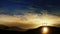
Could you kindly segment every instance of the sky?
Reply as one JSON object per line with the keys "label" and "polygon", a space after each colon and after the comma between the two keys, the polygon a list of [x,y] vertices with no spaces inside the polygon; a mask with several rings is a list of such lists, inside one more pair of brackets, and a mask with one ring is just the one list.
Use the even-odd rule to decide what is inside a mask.
{"label": "sky", "polygon": [[[20,28],[25,30],[32,29],[40,27],[40,25],[46,23],[51,26],[51,25],[49,24],[54,24],[52,26],[56,26],[60,27],[60,0],[0,0],[0,24],[6,25],[9,26],[16,26]],[[47,12],[49,14],[46,14],[42,12]],[[42,15],[39,14],[43,13]],[[27,13],[32,13],[30,14]],[[24,15],[23,16],[23,14],[24,14]],[[51,14],[52,14],[52,15],[51,16]],[[11,16],[12,15],[14,16]],[[57,16],[56,17],[56,15],[57,15]],[[57,19],[57,20],[56,21],[56,19]],[[51,22],[52,23],[50,23],[50,22]],[[32,26],[32,27],[31,28],[31,26]]]}
{"label": "sky", "polygon": [[26,12],[39,13],[44,10],[46,10],[50,13],[53,14],[60,15],[60,0],[0,0],[0,14],[7,14],[11,15],[16,14],[14,15],[19,15]]}

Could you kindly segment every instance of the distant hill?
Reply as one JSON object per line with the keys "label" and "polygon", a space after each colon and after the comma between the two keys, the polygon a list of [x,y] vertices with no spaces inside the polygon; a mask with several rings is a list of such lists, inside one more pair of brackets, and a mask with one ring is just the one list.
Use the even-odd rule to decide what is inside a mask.
{"label": "distant hill", "polygon": [[10,27],[0,24],[0,29],[2,30],[6,30],[15,31],[19,31],[21,29],[19,28],[14,26]]}
{"label": "distant hill", "polygon": [[[3,25],[0,24],[0,33],[4,34],[2,33],[7,34],[5,33],[10,34],[8,33],[13,34],[11,33],[16,34],[41,34],[41,28],[45,26],[40,27],[36,29],[32,29],[25,32],[18,31],[20,30],[20,28],[13,26],[15,27],[10,27]],[[51,34],[60,34],[60,27],[54,27],[46,26],[51,29],[51,32],[50,30]]]}

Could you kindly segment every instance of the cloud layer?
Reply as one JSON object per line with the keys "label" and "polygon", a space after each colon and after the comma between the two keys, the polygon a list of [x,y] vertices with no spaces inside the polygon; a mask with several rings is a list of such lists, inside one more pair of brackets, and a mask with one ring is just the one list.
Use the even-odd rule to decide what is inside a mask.
{"label": "cloud layer", "polygon": [[[55,26],[55,27],[58,27],[57,25],[60,24],[60,16],[52,15],[50,14],[43,13],[43,14],[33,14],[33,13],[27,13],[23,15],[13,15],[12,17],[11,15],[4,15],[4,14],[0,14],[0,24],[5,25],[11,27],[11,26],[15,26],[19,28],[26,30],[25,29],[28,30],[28,29],[34,29],[40,27],[40,26]],[[46,23],[47,25],[44,25]],[[59,27],[60,27],[60,26]]]}

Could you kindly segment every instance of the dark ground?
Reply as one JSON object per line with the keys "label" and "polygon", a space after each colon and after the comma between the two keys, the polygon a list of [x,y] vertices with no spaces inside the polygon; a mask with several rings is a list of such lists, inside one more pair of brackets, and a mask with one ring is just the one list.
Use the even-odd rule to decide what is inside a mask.
{"label": "dark ground", "polygon": [[[2,29],[0,29],[0,33],[3,34],[3,33],[6,34],[41,34],[41,29],[42,27],[35,29],[24,32],[15,31],[11,31]],[[60,28],[53,27],[49,27],[50,29],[50,34],[60,34]]]}

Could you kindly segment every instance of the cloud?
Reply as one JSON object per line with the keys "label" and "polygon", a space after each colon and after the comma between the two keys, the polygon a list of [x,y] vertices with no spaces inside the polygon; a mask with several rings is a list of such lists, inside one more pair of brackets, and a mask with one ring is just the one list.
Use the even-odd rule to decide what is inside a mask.
{"label": "cloud", "polygon": [[23,10],[19,9],[10,9],[0,8],[0,14],[4,14],[13,15],[18,15],[26,13],[34,13],[35,9],[35,8],[30,7],[27,9],[21,9]]}
{"label": "cloud", "polygon": [[[24,30],[34,29],[40,27],[41,26],[55,26],[59,24],[60,24],[60,16],[53,15],[45,13],[41,14],[31,13],[26,13],[23,15],[10,15],[0,14],[0,24],[5,25],[9,27],[15,26]],[[48,25],[43,25],[46,23]],[[54,25],[54,24],[55,24],[56,25]]]}
{"label": "cloud", "polygon": [[[30,8],[29,6],[29,9],[21,10],[15,9],[11,10],[7,9],[0,9],[0,24],[10,27],[18,27],[21,31],[25,31],[30,29],[34,29],[39,27],[42,26],[46,26],[43,24],[47,24],[47,26],[53,26],[58,27],[58,26],[56,26],[60,24],[60,16],[56,16],[58,15],[53,14],[54,12],[50,13],[49,13],[45,10],[40,11],[41,13],[40,14],[36,12],[35,13],[35,8]],[[55,11],[56,14],[58,14],[58,12],[56,13]],[[59,26],[59,27],[60,27],[60,26]]]}
{"label": "cloud", "polygon": [[[40,27],[40,26],[46,26],[46,25],[43,24],[47,24],[47,26],[55,26],[55,27],[60,27],[60,11],[58,10],[55,11],[55,7],[56,9],[58,8],[59,9],[57,6],[54,6],[54,5],[49,5],[49,2],[47,2],[48,4],[46,6],[44,4],[46,4],[46,3],[41,3],[41,0],[40,3],[36,3],[36,0],[33,2],[32,1],[26,1],[26,2],[24,0],[22,0],[21,1],[19,0],[17,1],[16,0],[14,1],[14,0],[8,0],[8,1],[4,1],[4,4],[3,1],[1,1],[1,5],[2,5],[2,7],[0,6],[0,24],[10,27],[18,27],[20,30],[25,31],[25,30],[34,29]],[[49,12],[47,15],[46,11],[43,10],[44,8],[49,9],[49,11],[47,11],[47,12]],[[40,4],[43,4],[40,6]],[[49,12],[51,10],[51,12]],[[44,13],[42,13],[44,11]],[[10,1],[10,2],[7,2]],[[53,2],[53,3],[55,3]],[[9,3],[7,4],[7,3]],[[47,7],[49,7],[47,8]],[[39,2],[39,1],[38,1]],[[43,1],[42,2],[43,2]],[[44,6],[43,5],[44,5]],[[57,7],[57,8],[56,7]],[[41,8],[41,9],[40,9]],[[41,13],[40,12],[41,12]],[[40,13],[40,14],[39,13]],[[59,16],[58,16],[59,15]]]}
{"label": "cloud", "polygon": [[[21,28],[21,29],[33,29],[39,27],[40,25],[38,25],[39,23],[34,23],[34,21],[37,21],[38,19],[37,18],[38,18],[36,15],[34,16],[33,14],[32,15],[22,15],[23,16],[19,15],[19,16],[0,15],[0,24],[2,24],[7,26],[15,26]],[[29,18],[30,18],[30,19]],[[36,19],[35,19],[36,18]],[[36,20],[37,19],[37,20]]]}

